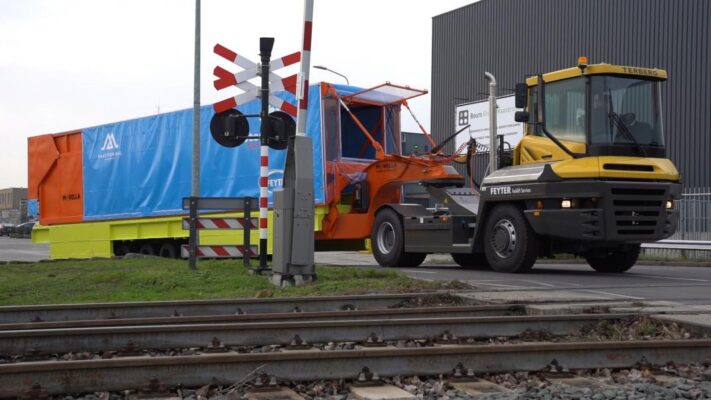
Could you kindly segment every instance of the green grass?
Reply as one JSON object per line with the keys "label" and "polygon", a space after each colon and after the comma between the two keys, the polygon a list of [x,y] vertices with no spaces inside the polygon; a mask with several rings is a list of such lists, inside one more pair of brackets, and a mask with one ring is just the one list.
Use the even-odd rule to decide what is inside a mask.
{"label": "green grass", "polygon": [[267,277],[249,274],[244,268],[241,261],[204,260],[200,262],[197,270],[189,270],[185,261],[153,258],[111,260],[60,261],[28,264],[10,264],[0,266],[0,305],[43,304],[97,302],[164,300],[288,296],[325,295],[427,291],[441,288],[443,283],[429,282],[411,279],[396,271],[378,268],[317,267],[318,281],[303,286],[280,289],[270,284]]}

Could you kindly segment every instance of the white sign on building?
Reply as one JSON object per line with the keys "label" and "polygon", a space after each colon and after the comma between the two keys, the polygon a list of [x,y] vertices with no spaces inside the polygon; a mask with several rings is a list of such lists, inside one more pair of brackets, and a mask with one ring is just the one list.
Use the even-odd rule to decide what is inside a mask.
{"label": "white sign on building", "polygon": [[[455,149],[457,149],[464,143],[468,142],[470,138],[474,138],[477,142],[489,146],[489,104],[487,100],[477,102],[457,105],[455,115],[455,132],[468,125],[470,126],[455,137]],[[512,148],[519,142],[523,135],[524,128],[524,124],[515,121],[514,117],[516,111],[522,111],[515,108],[515,96],[511,95],[497,98],[497,135],[504,135],[504,141],[509,143]]]}

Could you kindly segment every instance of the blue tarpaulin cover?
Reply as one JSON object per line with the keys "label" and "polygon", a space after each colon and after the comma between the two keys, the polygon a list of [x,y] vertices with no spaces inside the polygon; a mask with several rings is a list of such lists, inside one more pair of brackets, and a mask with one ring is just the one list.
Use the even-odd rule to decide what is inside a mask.
{"label": "blue tarpaulin cover", "polygon": [[[84,220],[96,220],[160,216],[184,213],[181,206],[182,198],[191,194],[192,109],[173,112],[89,128],[82,131],[83,150]],[[259,140],[250,140],[235,148],[223,148],[212,139],[209,129],[210,120],[214,114],[212,106],[201,107],[200,123],[201,133],[201,172],[200,195],[204,197],[258,197],[259,157]],[[309,107],[306,134],[312,138],[314,159],[314,199],[317,204],[325,202],[320,109],[320,91],[317,85],[311,85],[309,92]],[[270,149],[269,166],[270,205],[272,189],[281,187],[286,151]],[[259,114],[260,102],[255,100],[237,108],[245,114]],[[259,118],[250,118],[250,135],[259,135]],[[276,95],[295,104],[293,95],[283,92]]]}

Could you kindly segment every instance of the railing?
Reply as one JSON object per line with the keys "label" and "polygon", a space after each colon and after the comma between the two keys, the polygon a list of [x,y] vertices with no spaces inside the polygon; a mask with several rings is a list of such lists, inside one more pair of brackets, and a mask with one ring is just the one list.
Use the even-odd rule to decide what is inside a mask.
{"label": "railing", "polygon": [[685,188],[682,198],[675,205],[679,212],[679,223],[676,233],[668,239],[653,243],[648,243],[643,245],[645,255],[654,257],[667,258],[682,258],[708,260],[711,256],[707,251],[711,251],[711,187],[698,187],[694,188]]}

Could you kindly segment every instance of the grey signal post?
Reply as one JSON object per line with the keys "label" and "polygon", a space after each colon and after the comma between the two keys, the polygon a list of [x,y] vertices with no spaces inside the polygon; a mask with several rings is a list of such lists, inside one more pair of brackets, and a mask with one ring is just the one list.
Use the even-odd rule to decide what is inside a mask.
{"label": "grey signal post", "polygon": [[297,285],[315,279],[314,256],[314,208],[313,185],[313,162],[311,138],[305,136],[297,135],[289,139],[284,174],[283,188],[274,190],[274,226],[272,276],[272,281],[275,285],[282,286],[293,284]]}
{"label": "grey signal post", "polygon": [[299,285],[308,280],[316,280],[314,262],[314,188],[313,152],[311,138],[306,135],[306,125],[311,44],[311,25],[313,18],[313,0],[304,0],[304,31],[302,43],[300,77],[296,95],[298,109],[296,135],[289,138],[284,173],[283,188],[274,190],[274,227],[272,277],[273,284],[280,286],[291,284]]}

